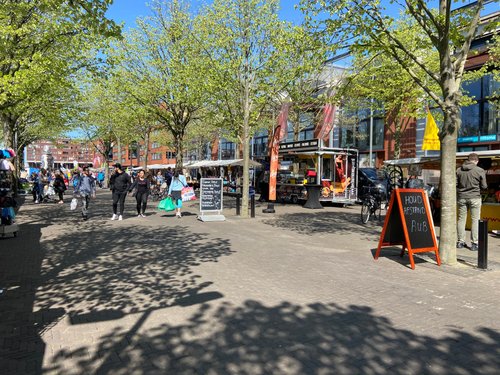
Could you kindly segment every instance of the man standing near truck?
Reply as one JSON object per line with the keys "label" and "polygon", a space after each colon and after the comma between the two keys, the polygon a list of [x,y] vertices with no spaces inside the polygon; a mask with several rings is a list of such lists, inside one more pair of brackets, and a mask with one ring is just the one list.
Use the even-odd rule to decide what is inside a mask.
{"label": "man standing near truck", "polygon": [[480,157],[475,153],[471,153],[461,167],[457,169],[457,198],[458,214],[457,233],[458,237],[457,244],[457,248],[462,248],[466,247],[465,240],[465,227],[468,209],[470,209],[471,219],[471,244],[470,251],[478,251],[478,222],[480,218],[481,206],[481,191],[488,188],[486,181],[486,175],[484,170],[477,166]]}

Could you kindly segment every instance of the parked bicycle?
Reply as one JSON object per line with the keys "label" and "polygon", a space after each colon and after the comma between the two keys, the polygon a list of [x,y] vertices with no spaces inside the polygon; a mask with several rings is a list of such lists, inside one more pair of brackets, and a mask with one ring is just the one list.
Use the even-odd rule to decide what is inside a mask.
{"label": "parked bicycle", "polygon": [[362,192],[362,196],[361,219],[362,223],[367,224],[371,217],[376,217],[380,220],[381,218],[382,206],[384,202],[387,207],[387,197],[385,196],[385,192],[383,192],[377,187],[365,187]]}

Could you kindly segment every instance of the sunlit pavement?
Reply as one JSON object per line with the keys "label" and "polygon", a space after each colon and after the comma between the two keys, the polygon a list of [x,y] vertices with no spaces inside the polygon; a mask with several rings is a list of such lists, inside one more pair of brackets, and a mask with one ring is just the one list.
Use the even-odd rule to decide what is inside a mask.
{"label": "sunlit pavement", "polygon": [[410,269],[407,256],[400,258],[398,249],[385,249],[377,262],[372,258],[381,230],[381,223],[360,224],[360,206],[348,208],[327,207],[322,210],[309,210],[293,205],[276,205],[276,214],[262,214],[262,205],[257,207],[255,220],[235,217],[234,201],[228,201],[225,209],[226,221],[206,223],[197,220],[198,202],[187,203],[180,220],[171,213],[157,212],[151,203],[147,218],[136,218],[134,198],[128,198],[125,221],[111,221],[111,192],[103,190],[91,204],[89,221],[82,222],[79,211],[69,211],[69,197],[64,205],[26,203],[19,212],[19,237],[0,239],[0,374],[401,374],[499,374],[500,367],[500,239],[491,237],[489,241],[490,270],[485,271],[474,268],[476,254],[461,249],[458,256],[464,261],[455,267],[435,265],[432,255],[417,258],[415,271]]}

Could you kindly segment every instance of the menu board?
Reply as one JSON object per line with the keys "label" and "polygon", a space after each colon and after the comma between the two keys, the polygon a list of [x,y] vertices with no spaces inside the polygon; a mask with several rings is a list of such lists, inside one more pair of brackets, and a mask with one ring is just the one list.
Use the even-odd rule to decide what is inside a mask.
{"label": "menu board", "polygon": [[375,260],[379,257],[382,246],[403,245],[403,250],[402,254],[407,250],[410,258],[411,268],[415,269],[415,263],[413,257],[413,253],[430,252],[434,252],[436,257],[437,264],[440,265],[440,260],[438,252],[437,242],[429,206],[428,199],[424,190],[420,189],[395,189],[391,195],[391,199],[375,256]]}
{"label": "menu board", "polygon": [[414,191],[410,192],[400,192],[401,205],[408,235],[408,240],[411,245],[412,249],[431,248],[435,245],[435,240],[433,228],[430,218],[431,215],[426,204],[427,202],[427,197],[425,196],[423,191]]}
{"label": "menu board", "polygon": [[200,186],[200,212],[209,211],[222,211],[223,205],[223,180],[219,178],[202,178]]}

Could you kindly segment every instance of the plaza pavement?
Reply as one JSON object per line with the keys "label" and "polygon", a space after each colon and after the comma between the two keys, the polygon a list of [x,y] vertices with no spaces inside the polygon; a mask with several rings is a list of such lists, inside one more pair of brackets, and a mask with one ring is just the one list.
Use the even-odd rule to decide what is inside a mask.
{"label": "plaza pavement", "polygon": [[102,190],[92,203],[90,219],[85,222],[65,204],[23,205],[17,217],[21,227],[18,238],[0,238],[0,374],[357,374],[500,374],[500,238],[489,237],[490,270],[485,271],[474,268],[475,253],[460,249],[461,264],[454,267],[435,265],[432,255],[419,257],[415,270],[410,270],[407,256],[400,258],[398,249],[385,249],[377,262],[373,258],[382,223],[360,224],[358,205],[350,208],[326,207],[322,210],[309,210],[293,205],[276,205],[276,214],[264,214],[258,205],[256,219],[242,219],[235,216],[234,201],[225,201],[226,222],[203,223],[197,220],[198,202],[186,204],[183,219],[176,219],[172,213],[160,213],[150,206],[147,218],[135,218],[133,198],[128,198],[125,221],[111,221],[110,192]]}

